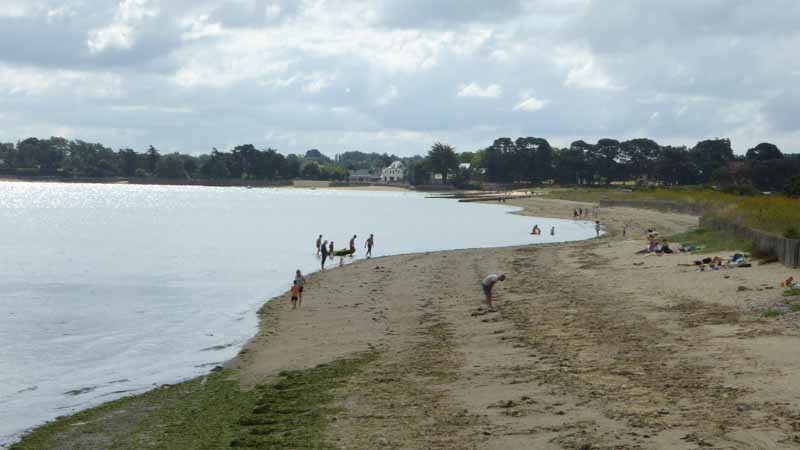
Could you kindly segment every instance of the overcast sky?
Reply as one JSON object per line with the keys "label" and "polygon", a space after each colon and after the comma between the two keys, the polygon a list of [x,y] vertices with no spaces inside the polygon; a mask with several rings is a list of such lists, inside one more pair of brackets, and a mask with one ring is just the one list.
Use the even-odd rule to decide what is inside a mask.
{"label": "overcast sky", "polygon": [[651,137],[662,143],[691,145],[704,138],[731,137],[737,154],[762,141],[774,142],[786,152],[800,151],[800,4],[797,0],[335,0],[0,0],[0,142],[55,135],[141,150],[151,144],[164,151],[199,153],[249,143],[290,153],[317,147],[328,155],[347,150],[387,152],[402,155],[424,153],[434,141],[445,141],[462,151],[487,147],[496,137],[541,136],[561,147],[576,139]]}

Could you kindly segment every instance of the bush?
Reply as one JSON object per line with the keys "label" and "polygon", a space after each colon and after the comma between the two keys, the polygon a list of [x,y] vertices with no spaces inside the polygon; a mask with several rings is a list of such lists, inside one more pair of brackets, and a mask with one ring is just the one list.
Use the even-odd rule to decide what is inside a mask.
{"label": "bush", "polygon": [[788,196],[793,197],[800,197],[800,176],[796,176],[791,178],[787,184],[785,188],[785,192]]}
{"label": "bush", "polygon": [[800,239],[800,232],[796,226],[791,226],[783,233],[783,237],[787,238],[788,239]]}

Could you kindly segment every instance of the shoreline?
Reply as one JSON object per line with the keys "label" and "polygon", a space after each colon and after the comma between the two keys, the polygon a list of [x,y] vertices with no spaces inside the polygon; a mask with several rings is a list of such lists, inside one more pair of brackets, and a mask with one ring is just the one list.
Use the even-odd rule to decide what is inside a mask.
{"label": "shoreline", "polygon": [[430,192],[428,191],[418,191],[405,186],[393,185],[329,185],[332,182],[312,180],[248,180],[226,179],[215,180],[199,179],[186,180],[182,179],[125,178],[95,178],[25,177],[0,176],[0,182],[17,183],[46,183],[124,185],[161,186],[217,187],[227,187],[252,189],[275,188],[315,189],[385,191]]}
{"label": "shoreline", "polygon": [[[787,382],[800,375],[800,361],[779,361],[767,343],[776,340],[790,347],[797,337],[788,320],[765,321],[746,311],[752,304],[768,305],[780,291],[767,289],[758,282],[765,277],[780,279],[792,270],[774,265],[709,274],[675,267],[683,256],[651,257],[633,254],[641,247],[638,230],[655,225],[666,234],[682,231],[696,223],[695,217],[622,208],[600,210],[609,235],[598,239],[568,243],[449,251],[381,257],[310,275],[305,310],[290,312],[285,293],[267,301],[260,311],[259,332],[227,366],[226,375],[250,393],[259,385],[279,382],[284,371],[306,371],[370,351],[375,359],[347,375],[330,401],[337,407],[336,421],[326,420],[321,436],[346,448],[371,448],[397,444],[410,449],[435,444],[455,449],[465,442],[479,442],[482,448],[577,448],[581,445],[619,445],[644,448],[694,448],[709,443],[759,449],[756,443],[767,442],[771,448],[791,448],[791,424],[780,417],[774,403],[789,400],[784,409],[800,408],[800,393]],[[498,288],[498,313],[474,315],[481,295],[475,281],[490,271],[506,271],[511,279]],[[509,201],[522,215],[563,218],[571,213],[574,203],[535,198]],[[622,239],[618,232],[621,223],[632,223],[635,238]],[[59,436],[78,440],[67,425]],[[50,448],[44,443],[19,448]],[[431,422],[439,432],[427,435]]]}

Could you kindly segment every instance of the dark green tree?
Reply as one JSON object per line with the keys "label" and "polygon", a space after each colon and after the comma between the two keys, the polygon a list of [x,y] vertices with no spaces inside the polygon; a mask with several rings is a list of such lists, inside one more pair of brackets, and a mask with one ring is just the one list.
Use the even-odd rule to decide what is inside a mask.
{"label": "dark green tree", "polygon": [[620,144],[620,153],[622,176],[624,180],[631,179],[654,178],[656,162],[659,156],[660,147],[658,143],[650,139],[642,138],[625,141]]}
{"label": "dark green tree", "polygon": [[763,161],[773,159],[783,159],[783,154],[776,145],[769,143],[761,143],[747,150],[746,155],[746,159],[750,161]]}
{"label": "dark green tree", "polygon": [[690,150],[690,158],[693,164],[697,167],[698,173],[698,183],[704,183],[709,182],[714,171],[721,167],[725,166],[728,162],[735,160],[729,139],[712,139],[698,142],[695,147]]}
{"label": "dark green tree", "polygon": [[200,169],[200,172],[203,177],[213,179],[217,179],[228,178],[230,174],[227,167],[225,155],[216,149],[213,149],[210,156]]}
{"label": "dark green tree", "polygon": [[151,145],[148,149],[145,156],[146,164],[145,168],[148,172],[155,175],[158,164],[159,158],[160,160],[160,155],[157,149]]}
{"label": "dark green tree", "polygon": [[302,169],[302,174],[304,178],[311,179],[315,180],[320,178],[321,172],[320,167],[317,163],[312,161],[305,164]]}
{"label": "dark green tree", "polygon": [[121,175],[128,177],[134,177],[136,173],[136,169],[139,168],[139,155],[132,149],[127,148],[118,151],[118,157],[120,172]]}
{"label": "dark green tree", "polygon": [[691,160],[688,152],[685,147],[679,147],[667,146],[660,149],[658,158],[655,163],[655,176],[658,180],[667,185],[672,185],[689,184],[694,183],[698,176],[697,170]]}
{"label": "dark green tree", "polygon": [[432,146],[428,154],[428,158],[432,172],[441,173],[443,183],[447,183],[448,174],[451,170],[455,170],[458,166],[458,159],[452,146],[443,143],[437,142],[432,145]]}
{"label": "dark green tree", "polygon": [[160,178],[168,178],[172,179],[179,178],[188,178],[184,166],[184,160],[183,156],[177,153],[162,155],[158,161],[155,174]]}

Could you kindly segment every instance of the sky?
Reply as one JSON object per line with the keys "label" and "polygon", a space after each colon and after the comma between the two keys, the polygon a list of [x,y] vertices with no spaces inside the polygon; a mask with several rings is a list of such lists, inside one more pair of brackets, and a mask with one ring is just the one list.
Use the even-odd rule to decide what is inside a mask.
{"label": "sky", "polygon": [[0,0],[0,141],[57,136],[141,150],[152,144],[163,152],[203,153],[246,143],[294,154],[314,147],[330,155],[350,150],[408,155],[425,153],[435,141],[447,142],[462,152],[485,148],[497,137],[537,136],[563,147],[578,139],[650,137],[660,143],[691,146],[701,139],[728,137],[739,155],[759,142],[773,142],[786,152],[800,152],[800,4],[795,0],[397,0]]}

